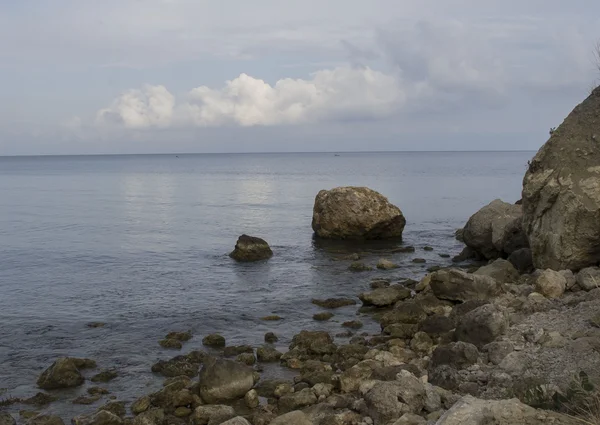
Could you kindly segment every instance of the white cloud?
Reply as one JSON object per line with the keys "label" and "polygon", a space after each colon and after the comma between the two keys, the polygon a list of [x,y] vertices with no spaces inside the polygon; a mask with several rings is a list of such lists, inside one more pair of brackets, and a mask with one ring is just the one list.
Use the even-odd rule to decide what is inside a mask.
{"label": "white cloud", "polygon": [[142,90],[130,90],[117,98],[110,107],[100,110],[97,114],[97,122],[102,125],[115,124],[134,129],[157,127],[162,128],[173,126],[181,127],[190,126],[204,127],[229,125],[250,126],[265,126],[321,122],[331,120],[378,118],[388,116],[407,101],[408,96],[401,86],[398,77],[367,68],[339,67],[334,69],[317,71],[310,80],[283,78],[272,85],[244,73],[217,89],[202,86],[192,89],[181,104],[176,105],[174,96],[163,86],[147,86]]}

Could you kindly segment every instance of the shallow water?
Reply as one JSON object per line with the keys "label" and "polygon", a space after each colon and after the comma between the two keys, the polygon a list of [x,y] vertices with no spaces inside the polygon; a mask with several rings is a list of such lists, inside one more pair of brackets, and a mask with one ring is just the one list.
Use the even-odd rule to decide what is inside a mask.
{"label": "shallow water", "polygon": [[[42,157],[0,157],[0,387],[16,398],[34,395],[36,378],[56,357],[65,355],[94,358],[101,368],[117,367],[120,377],[105,386],[121,400],[129,401],[159,385],[161,380],[151,374],[150,364],[178,353],[160,348],[157,341],[170,331],[191,329],[195,337],[184,345],[183,353],[200,348],[202,336],[214,332],[223,333],[230,345],[243,343],[260,345],[267,330],[279,334],[282,349],[299,329],[324,329],[335,333],[342,332],[341,322],[356,319],[358,306],[340,308],[330,323],[315,323],[311,316],[322,309],[309,303],[312,298],[354,296],[367,289],[373,276],[421,278],[428,266],[450,264],[439,253],[457,254],[462,248],[452,235],[475,211],[497,197],[513,203],[520,197],[522,176],[533,152],[471,153],[387,153],[325,154],[169,155]],[[402,209],[407,219],[403,244],[417,247],[415,254],[394,254],[388,257],[403,267],[387,272],[353,273],[347,270],[349,261],[334,261],[342,252],[368,251],[365,261],[374,265],[386,246],[359,247],[315,244],[310,226],[314,196],[321,189],[342,185],[362,185],[378,190]],[[227,255],[242,232],[263,237],[271,244],[276,255],[264,264],[235,264]],[[75,414],[92,411],[93,407],[72,405],[69,400],[84,391],[86,387],[57,393],[63,399],[48,408],[68,420]],[[274,313],[284,317],[282,322],[262,322],[259,317]],[[375,333],[379,327],[364,317],[365,332]],[[94,320],[108,323],[104,328],[90,329],[85,324]],[[428,259],[425,265],[410,262],[417,257]],[[283,373],[277,368],[269,368],[267,375]],[[421,249],[428,244],[436,249],[430,253]]]}

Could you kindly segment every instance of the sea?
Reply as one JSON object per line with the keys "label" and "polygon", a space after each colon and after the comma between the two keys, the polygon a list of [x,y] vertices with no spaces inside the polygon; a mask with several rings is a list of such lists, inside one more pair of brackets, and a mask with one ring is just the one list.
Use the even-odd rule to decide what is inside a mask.
{"label": "sea", "polygon": [[[358,312],[358,305],[339,308],[329,322],[315,322],[311,316],[324,310],[310,302],[314,298],[351,297],[369,289],[371,279],[421,279],[431,266],[448,266],[452,260],[439,255],[457,255],[463,247],[453,235],[478,209],[497,198],[510,202],[519,201],[526,165],[535,152],[389,152],[377,153],[215,154],[0,157],[0,398],[34,396],[38,375],[60,355],[95,359],[99,370],[115,368],[120,376],[104,386],[118,399],[128,402],[161,386],[162,379],[149,370],[155,361],[202,348],[202,336],[220,332],[230,345],[262,345],[265,332],[273,332],[280,337],[277,347],[284,351],[294,334],[302,330],[328,330],[333,336],[346,331],[340,324],[349,320],[361,320],[365,327],[356,333],[378,333],[378,324]],[[407,221],[402,242],[361,244],[327,243],[314,239],[311,227],[312,210],[317,192],[338,186],[366,186],[382,193],[403,211]],[[266,262],[240,265],[227,256],[242,233],[261,237],[269,242],[275,255]],[[94,384],[88,382],[80,388],[53,392],[61,399],[43,411],[60,414],[66,422],[76,415],[94,410],[95,406],[72,405],[72,400]],[[351,272],[345,255],[359,252],[364,263],[374,266],[380,258],[387,258],[401,266],[392,271]],[[195,336],[180,351],[161,348],[158,343],[169,331],[189,331]],[[276,377],[289,373],[276,366],[267,366],[264,375]],[[415,253],[390,253],[396,246],[415,246]],[[279,315],[283,319],[272,323],[260,319],[268,315]],[[104,322],[105,327],[89,328],[89,322]],[[412,263],[415,258],[426,259],[424,264]]]}

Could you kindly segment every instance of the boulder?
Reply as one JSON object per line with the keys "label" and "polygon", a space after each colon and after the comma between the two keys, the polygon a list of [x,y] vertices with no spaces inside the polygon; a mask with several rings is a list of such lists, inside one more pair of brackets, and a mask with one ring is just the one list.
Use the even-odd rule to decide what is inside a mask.
{"label": "boulder", "polygon": [[279,399],[278,404],[279,410],[282,412],[288,412],[292,411],[312,405],[317,403],[317,398],[312,389],[307,388],[302,390],[291,393],[286,394]]}
{"label": "boulder", "polygon": [[522,248],[512,252],[509,256],[508,260],[515,268],[520,274],[531,273],[534,269],[533,260],[532,256],[532,252],[530,248]]}
{"label": "boulder", "polygon": [[576,280],[580,287],[585,290],[589,291],[600,287],[600,268],[596,267],[589,267],[581,270],[577,273]]}
{"label": "boulder", "polygon": [[202,343],[205,346],[215,348],[221,348],[225,347],[226,343],[226,341],[224,337],[218,334],[210,334],[203,338]]}
{"label": "boulder", "polygon": [[512,263],[506,260],[502,259],[498,259],[493,262],[485,266],[481,267],[473,274],[478,275],[488,276],[494,278],[497,282],[502,283],[516,283],[519,279],[519,273]]}
{"label": "boulder", "polygon": [[267,332],[264,336],[264,341],[267,343],[276,343],[279,339],[274,332]]}
{"label": "boulder", "polygon": [[464,369],[477,363],[479,355],[477,347],[472,344],[464,342],[453,342],[445,345],[438,345],[432,355],[431,361],[429,366],[430,370],[443,365],[448,365],[458,370]]}
{"label": "boulder", "polygon": [[264,346],[257,349],[257,358],[259,362],[276,362],[280,360],[282,353],[272,347],[268,346]]}
{"label": "boulder", "polygon": [[383,329],[390,325],[398,323],[409,324],[413,324],[415,325],[424,320],[427,316],[423,308],[417,303],[411,300],[400,302],[395,305],[393,310],[383,315],[383,317],[379,320]]}
{"label": "boulder", "polygon": [[464,302],[472,300],[489,300],[498,296],[502,291],[502,287],[494,278],[483,275],[469,274],[461,270],[454,269],[436,271],[431,275],[430,286],[435,296],[441,299]]}
{"label": "boulder", "polygon": [[246,366],[234,361],[222,359],[214,360],[206,362],[200,373],[199,379],[200,387],[200,395],[205,402],[209,403],[213,403],[221,401],[235,400],[243,397],[254,385],[254,378],[252,369]]}
{"label": "boulder", "polygon": [[235,248],[229,255],[235,260],[241,262],[251,262],[269,259],[274,254],[266,241],[260,238],[246,235],[244,234],[238,238]]}
{"label": "boulder", "polygon": [[236,416],[233,407],[225,405],[204,405],[196,408],[192,417],[192,423],[195,425],[218,425]]}
{"label": "boulder", "polygon": [[156,409],[151,409],[139,414],[133,421],[133,425],[164,425],[165,421],[165,415],[163,409],[158,409],[154,408]]}
{"label": "boulder", "polygon": [[293,337],[289,347],[290,350],[296,349],[308,352],[310,354],[318,355],[323,354],[330,354],[332,349],[334,351],[338,348],[333,344],[333,340],[327,332],[323,331],[308,331],[304,330],[297,334]]}
{"label": "boulder", "polygon": [[372,291],[363,293],[358,296],[364,305],[372,305],[378,307],[384,307],[393,305],[397,302],[411,297],[411,290],[398,285],[394,285],[388,287],[376,289]]}
{"label": "boulder", "polygon": [[480,348],[492,342],[501,335],[508,329],[509,323],[508,319],[504,312],[494,304],[486,304],[475,309],[463,316],[455,330],[455,340],[470,343]]}
{"label": "boulder", "polygon": [[582,424],[581,420],[576,418],[549,411],[539,410],[524,404],[517,399],[505,400],[482,400],[469,396],[465,396],[460,400],[438,420],[437,425],[486,425],[490,424],[499,425],[544,425],[548,424],[559,425],[571,425]]}
{"label": "boulder", "polygon": [[37,382],[38,387],[47,390],[75,387],[83,384],[84,378],[78,368],[76,363],[73,358],[61,357],[56,360],[51,366],[42,373]]}
{"label": "boulder", "polygon": [[406,221],[399,208],[389,203],[388,199],[377,192],[365,187],[340,187],[330,190],[321,190],[316,197],[313,212],[312,227],[316,235],[322,238],[333,239],[374,239],[401,238]]}
{"label": "boulder", "polygon": [[558,270],[569,269],[576,271],[586,267],[597,265],[600,258],[600,229],[597,225],[600,219],[600,152],[597,147],[600,136],[600,123],[598,116],[600,109],[600,88],[596,88],[585,101],[576,107],[555,131],[530,162],[523,183],[524,228],[530,240],[534,263],[537,268]]}
{"label": "boulder", "polygon": [[535,283],[535,288],[537,292],[550,299],[559,298],[564,294],[567,284],[567,280],[564,275],[559,272],[550,269],[546,269],[537,276]]}
{"label": "boulder", "polygon": [[512,204],[496,199],[473,215],[468,221],[462,232],[462,239],[467,246],[484,258],[488,259],[505,258],[518,249],[528,247],[528,241],[522,227],[522,221],[523,213],[521,205]]}
{"label": "boulder", "polygon": [[269,425],[313,425],[313,423],[306,414],[301,411],[296,410],[277,417]]}

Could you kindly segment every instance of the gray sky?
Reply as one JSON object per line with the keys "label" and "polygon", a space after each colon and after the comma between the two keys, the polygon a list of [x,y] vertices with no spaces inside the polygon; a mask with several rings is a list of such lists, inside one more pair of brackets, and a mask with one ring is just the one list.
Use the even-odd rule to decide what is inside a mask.
{"label": "gray sky", "polygon": [[0,155],[104,153],[399,150],[488,150],[537,149],[546,141],[550,127],[556,127],[600,77],[594,63],[593,48],[600,35],[600,2],[594,0],[311,0],[0,0],[0,139]]}

